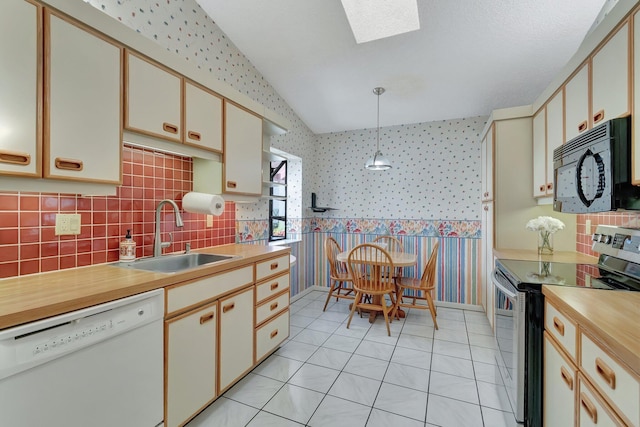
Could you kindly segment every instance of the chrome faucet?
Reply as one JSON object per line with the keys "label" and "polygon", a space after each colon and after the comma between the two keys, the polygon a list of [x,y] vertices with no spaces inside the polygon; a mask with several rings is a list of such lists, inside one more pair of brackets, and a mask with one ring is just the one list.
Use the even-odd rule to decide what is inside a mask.
{"label": "chrome faucet", "polygon": [[173,240],[172,233],[169,233],[170,239],[168,242],[162,242],[160,232],[160,212],[164,203],[168,203],[174,208],[176,227],[183,227],[184,224],[177,205],[173,200],[165,199],[159,202],[156,208],[155,217],[155,228],[154,245],[153,256],[157,257],[162,255],[162,249],[170,246]]}

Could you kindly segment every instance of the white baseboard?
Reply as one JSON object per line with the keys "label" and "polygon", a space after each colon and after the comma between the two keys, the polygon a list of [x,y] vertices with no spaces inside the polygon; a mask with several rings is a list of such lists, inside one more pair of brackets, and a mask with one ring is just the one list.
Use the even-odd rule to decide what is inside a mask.
{"label": "white baseboard", "polygon": [[[467,310],[472,311],[485,312],[481,305],[475,305],[459,303],[448,302],[442,301],[435,301],[436,306],[439,307],[451,308]],[[291,298],[291,303],[298,299],[302,297],[310,292],[315,291],[328,292],[330,287],[315,285],[313,285]]]}

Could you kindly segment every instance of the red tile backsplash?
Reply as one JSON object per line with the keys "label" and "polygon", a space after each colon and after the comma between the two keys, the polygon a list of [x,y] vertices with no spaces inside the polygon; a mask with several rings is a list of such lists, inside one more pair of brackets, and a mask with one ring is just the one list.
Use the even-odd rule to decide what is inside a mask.
{"label": "red tile backsplash", "polygon": [[[118,188],[115,196],[76,196],[67,194],[0,193],[0,278],[117,261],[120,241],[124,238],[127,229],[132,230],[132,236],[137,244],[137,257],[152,255],[155,224],[155,208],[161,199],[173,199],[181,209],[182,196],[192,189],[192,159],[134,147],[124,146],[123,151],[123,185]],[[231,243],[235,243],[235,204],[227,201],[224,214],[213,219],[213,227],[206,227],[206,215],[181,212],[185,226],[181,229],[176,227],[173,212],[166,204],[161,213],[161,231],[163,240],[169,240],[168,232],[173,234],[173,243],[166,251],[171,252],[185,250],[185,243],[190,242],[193,249]],[[56,214],[61,212],[81,214],[81,233],[76,236],[56,236],[54,230]]]}

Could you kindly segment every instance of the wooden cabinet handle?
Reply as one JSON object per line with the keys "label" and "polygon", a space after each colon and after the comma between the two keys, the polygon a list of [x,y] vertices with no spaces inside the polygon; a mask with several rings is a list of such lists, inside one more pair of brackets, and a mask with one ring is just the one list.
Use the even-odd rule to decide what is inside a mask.
{"label": "wooden cabinet handle", "polygon": [[553,183],[548,183],[546,186],[547,190],[552,190],[553,188]]}
{"label": "wooden cabinet handle", "polygon": [[485,192],[484,195],[484,197],[488,197],[488,192]]}
{"label": "wooden cabinet handle", "polygon": [[55,167],[58,169],[76,171],[83,171],[83,162],[80,160],[70,159],[57,157],[55,160]]}
{"label": "wooden cabinet handle", "polygon": [[599,122],[600,121],[605,118],[604,110],[601,110],[594,114],[593,119],[594,124]]}
{"label": "wooden cabinet handle", "polygon": [[237,187],[237,183],[234,181],[227,181],[227,187],[230,188],[235,188]]}
{"label": "wooden cabinet handle", "polygon": [[588,125],[586,120],[582,122],[578,125],[578,131],[580,132],[584,132],[582,131],[586,130]]}
{"label": "wooden cabinet handle", "polygon": [[279,283],[277,282],[270,285],[270,290],[272,291],[278,288],[279,287]]}
{"label": "wooden cabinet handle", "polygon": [[275,329],[275,330],[271,332],[270,337],[272,340],[276,335],[277,337],[278,331],[278,329]]}
{"label": "wooden cabinet handle", "polygon": [[573,390],[573,378],[569,372],[563,367],[560,368],[560,373],[562,378],[567,385],[570,390]]}
{"label": "wooden cabinet handle", "polygon": [[595,361],[596,371],[605,381],[610,387],[610,388],[615,390],[616,386],[616,382],[615,371],[608,366],[601,358],[597,357]]}
{"label": "wooden cabinet handle", "polygon": [[488,206],[484,206],[483,210],[484,209],[486,211],[490,210],[489,209]]}
{"label": "wooden cabinet handle", "polygon": [[278,302],[276,302],[272,304],[271,303],[270,310],[271,311],[275,310],[278,306]]}
{"label": "wooden cabinet handle", "polygon": [[165,122],[163,124],[163,129],[164,131],[169,133],[176,134],[178,133],[178,126]]}
{"label": "wooden cabinet handle", "polygon": [[270,265],[270,269],[273,270],[278,268],[278,264],[279,263],[275,262]]}
{"label": "wooden cabinet handle", "polygon": [[564,323],[558,318],[554,316],[553,319],[553,325],[554,327],[558,332],[561,336],[564,336],[565,326],[564,328]]}
{"label": "wooden cabinet handle", "polygon": [[594,424],[597,424],[597,410],[595,406],[586,395],[585,393],[580,393],[580,402],[582,407],[583,407]]}
{"label": "wooden cabinet handle", "polygon": [[210,313],[203,314],[200,318],[200,323],[201,325],[210,321],[214,318],[214,312],[210,312]]}
{"label": "wooden cabinet handle", "polygon": [[235,305],[235,303],[233,302],[224,306],[223,307],[223,313],[225,313],[234,309]]}
{"label": "wooden cabinet handle", "polygon": [[187,134],[189,138],[196,141],[200,141],[201,139],[201,134],[197,132],[192,131],[188,131],[188,134]]}
{"label": "wooden cabinet handle", "polygon": [[541,192],[544,192],[545,191],[545,187],[546,186],[542,185],[539,187],[539,191]]}
{"label": "wooden cabinet handle", "polygon": [[27,153],[16,152],[5,150],[0,150],[0,162],[5,163],[15,164],[22,165],[29,165],[31,161],[31,156]]}

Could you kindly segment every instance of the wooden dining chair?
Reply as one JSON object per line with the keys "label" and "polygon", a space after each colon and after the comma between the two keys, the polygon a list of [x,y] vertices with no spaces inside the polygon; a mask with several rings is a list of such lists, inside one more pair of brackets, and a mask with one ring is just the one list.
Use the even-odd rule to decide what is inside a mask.
{"label": "wooden dining chair", "polygon": [[[384,236],[379,236],[373,240],[373,244],[379,244],[384,245],[383,248],[390,252],[399,252],[404,253],[404,248],[402,243],[399,238],[393,237],[395,236],[386,235]],[[403,276],[403,267],[396,267],[395,271],[394,276],[397,280]]]}
{"label": "wooden dining chair", "polygon": [[398,238],[388,235],[383,236],[379,236],[372,242],[376,244],[387,245],[383,248],[390,252],[404,252],[403,244]]}
{"label": "wooden dining chair", "polygon": [[[349,328],[355,310],[379,310],[383,312],[388,334],[390,337],[390,329],[389,324],[391,320],[389,314],[393,314],[396,306],[395,291],[395,285],[393,277],[394,265],[388,252],[379,246],[372,244],[362,244],[355,247],[348,255],[347,265],[353,280],[353,286],[356,292],[355,298],[347,324],[347,328]],[[371,302],[367,302],[364,298],[365,294],[372,297]],[[385,295],[389,296],[391,305],[387,305]]]}
{"label": "wooden dining chair", "polygon": [[[437,320],[436,321],[437,312],[433,301],[432,294],[435,288],[436,265],[439,247],[439,242],[436,242],[432,250],[431,254],[420,279],[403,277],[397,280],[398,291],[397,296],[397,307],[404,307],[420,309],[429,309],[436,329],[438,329]],[[412,298],[412,303],[404,303],[404,298]],[[404,295],[405,290],[413,291],[413,295]],[[424,300],[427,304],[418,304],[416,300]]]}
{"label": "wooden dining chair", "polygon": [[[348,299],[354,299],[352,283],[352,277],[347,269],[346,264],[338,261],[336,256],[342,251],[336,240],[332,237],[327,237],[325,240],[325,251],[330,270],[330,288],[323,310],[325,311],[329,301],[335,292],[336,301],[341,298]],[[341,294],[341,290],[345,290],[345,294]]]}

